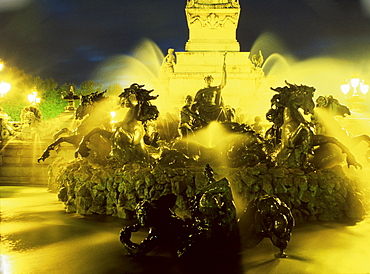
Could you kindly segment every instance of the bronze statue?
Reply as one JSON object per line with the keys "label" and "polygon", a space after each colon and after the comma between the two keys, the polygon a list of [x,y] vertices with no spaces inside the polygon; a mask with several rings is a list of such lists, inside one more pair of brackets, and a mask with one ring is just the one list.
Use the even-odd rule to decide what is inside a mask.
{"label": "bronze statue", "polygon": [[[316,106],[313,114],[310,120],[313,122],[315,133],[330,136],[334,136],[341,141],[346,143],[350,148],[353,148],[361,142],[366,142],[370,149],[370,138],[368,135],[364,134],[354,136],[349,132],[343,128],[341,124],[335,118],[336,116],[345,117],[352,114],[351,113],[350,109],[346,106],[342,104],[331,95],[329,96],[319,96],[316,101]],[[322,160],[324,166],[334,165],[341,161],[342,157],[342,152],[334,146],[326,145],[327,146],[322,146],[314,150],[315,158],[319,157],[326,158]]]}
{"label": "bronze statue", "polygon": [[271,108],[266,115],[268,121],[273,122],[273,126],[266,132],[266,136],[275,146],[275,151],[277,151],[276,161],[278,165],[290,168],[310,169],[309,159],[315,147],[330,143],[338,147],[341,151],[347,155],[347,164],[357,167],[361,167],[349,149],[334,137],[318,134],[314,134],[313,128],[311,123],[307,121],[300,111],[300,108],[306,115],[313,114],[315,105],[313,99],[315,88],[302,85],[299,86],[290,84],[286,82],[286,87],[270,88],[278,93],[271,99]]}
{"label": "bronze statue", "polygon": [[76,152],[76,158],[79,153],[83,157],[87,157],[89,153],[88,143],[93,135],[98,134],[106,139],[110,140],[112,144],[112,153],[115,159],[124,164],[129,162],[146,161],[150,158],[144,142],[144,137],[146,133],[145,126],[148,121],[157,119],[159,113],[157,107],[151,104],[150,101],[155,99],[159,96],[153,96],[149,94],[154,90],[149,90],[143,89],[143,85],[139,85],[135,83],[125,90],[119,96],[121,100],[121,106],[129,108],[123,120],[115,124],[115,130],[111,131],[100,128],[94,128],[83,137]]}
{"label": "bronze statue", "polygon": [[193,199],[191,208],[194,224],[198,231],[200,237],[204,237],[206,239],[217,239],[224,242],[229,241],[237,235],[237,228],[236,209],[230,185],[226,178],[216,181],[214,177],[213,170],[207,163],[204,173],[208,180],[208,184],[200,190],[199,194]]}
{"label": "bronze statue", "polygon": [[[189,234],[185,222],[175,216],[171,210],[174,206],[176,201],[176,196],[172,194],[163,196],[159,199],[154,201],[147,201],[145,200],[138,203],[135,210],[136,212],[138,222],[132,225],[126,226],[120,231],[120,240],[128,254],[135,257],[143,256],[155,248],[160,246],[166,248],[171,252],[172,256],[177,256],[177,251],[183,248]],[[143,227],[149,227],[149,232],[146,238],[139,243],[134,243],[131,241],[132,233],[139,231]]]}
{"label": "bronze statue", "polygon": [[[77,120],[81,120],[81,122],[75,129],[71,130],[67,128],[62,129],[54,135],[55,141],[48,146],[45,150],[40,158],[38,158],[38,162],[46,160],[50,155],[50,151],[55,150],[61,143],[65,142],[69,143],[73,145],[77,148],[83,137],[95,127],[100,127],[109,130],[111,126],[110,121],[110,117],[109,112],[110,110],[106,104],[110,104],[109,100],[105,95],[106,91],[102,92],[95,92],[88,95],[81,96],[80,103],[75,112],[75,117]],[[63,134],[69,134],[67,136],[58,137]]]}
{"label": "bronze statue", "polygon": [[191,109],[191,107],[193,103],[193,97],[190,95],[188,95],[185,100],[185,104],[182,108],[180,112],[180,123],[179,128],[181,135],[181,137],[185,138],[189,136],[188,135],[193,133],[194,127],[196,127],[195,122],[198,117],[197,113],[193,112]]}
{"label": "bronze statue", "polygon": [[[156,247],[161,246],[166,246],[169,251],[174,255],[180,257],[202,254],[203,252],[218,253],[226,253],[231,250],[235,252],[239,244],[236,215],[236,211],[230,187],[228,182],[225,178],[217,181],[213,177],[213,170],[208,164],[205,169],[205,174],[209,181],[208,185],[204,187],[194,199],[191,210],[192,218],[184,220],[179,219],[172,211],[177,197],[173,194],[166,195],[157,200],[151,201],[144,200],[139,202],[135,210],[137,215],[138,222],[132,225],[126,226],[120,231],[120,240],[129,254],[136,257],[145,255]],[[149,232],[147,237],[139,244],[131,242],[132,233],[139,231],[144,226],[149,228]],[[224,247],[217,251],[219,246]]]}
{"label": "bronze statue", "polygon": [[65,95],[62,96],[62,100],[63,99],[68,101],[68,106],[65,107],[65,110],[70,111],[75,111],[75,100],[81,99],[80,98],[80,96],[76,95],[74,92],[74,87],[72,86],[70,86],[70,90],[69,92],[65,92]]}
{"label": "bronze statue", "polygon": [[222,72],[222,81],[220,85],[216,86],[212,86],[213,78],[211,75],[206,76],[204,79],[206,83],[206,87],[200,90],[196,93],[192,107],[192,111],[199,114],[199,120],[202,126],[205,126],[212,121],[216,121],[223,122],[227,121],[227,115],[224,109],[224,106],[221,94],[222,90],[226,84],[226,54],[225,52]]}
{"label": "bronze statue", "polygon": [[257,245],[265,238],[269,238],[274,245],[279,248],[280,252],[274,255],[279,258],[286,258],[287,256],[284,251],[287,247],[287,245],[290,240],[292,231],[295,225],[295,221],[293,216],[289,207],[277,197],[266,195],[267,196],[257,197],[250,201],[246,209],[240,219],[239,227],[241,228],[242,242],[248,247],[253,247]]}

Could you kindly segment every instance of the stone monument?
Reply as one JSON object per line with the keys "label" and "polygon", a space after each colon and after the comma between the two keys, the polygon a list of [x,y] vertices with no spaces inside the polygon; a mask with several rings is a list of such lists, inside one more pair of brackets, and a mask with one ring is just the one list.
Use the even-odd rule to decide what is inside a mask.
{"label": "stone monument", "polygon": [[[163,69],[159,81],[159,86],[157,90],[167,94],[165,96],[161,95],[162,100],[166,100],[166,104],[180,109],[182,103],[188,94],[194,96],[197,91],[204,87],[204,78],[210,74],[213,78],[216,85],[221,83],[223,61],[225,52],[227,52],[226,60],[227,82],[222,92],[223,97],[226,105],[230,105],[235,108],[251,109],[256,105],[252,103],[254,97],[257,99],[259,89],[263,83],[264,75],[261,67],[252,62],[250,56],[250,52],[240,52],[240,45],[236,38],[236,34],[241,8],[238,0],[188,0],[185,10],[189,31],[189,39],[185,46],[185,52],[179,52],[175,51],[176,61],[173,67],[173,72]],[[157,102],[160,104],[161,97]]]}

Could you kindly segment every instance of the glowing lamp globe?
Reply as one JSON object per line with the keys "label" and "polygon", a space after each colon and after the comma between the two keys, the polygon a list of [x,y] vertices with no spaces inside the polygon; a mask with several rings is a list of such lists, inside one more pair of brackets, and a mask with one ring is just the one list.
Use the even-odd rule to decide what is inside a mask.
{"label": "glowing lamp globe", "polygon": [[344,95],[347,95],[350,90],[350,88],[351,88],[349,84],[342,84],[341,86],[341,90]]}
{"label": "glowing lamp globe", "polygon": [[28,100],[31,104],[36,105],[38,103],[40,103],[40,98],[37,97],[37,92],[31,92],[33,93],[28,95]]}
{"label": "glowing lamp globe", "polygon": [[1,82],[0,85],[0,97],[4,97],[6,93],[10,90],[11,86],[9,83]]}
{"label": "glowing lamp globe", "polygon": [[362,92],[365,96],[368,92],[369,90],[369,85],[363,84],[361,84],[360,87],[361,94]]}
{"label": "glowing lamp globe", "polygon": [[357,78],[352,78],[350,81],[352,87],[354,88],[358,87],[360,83],[360,79],[356,77]]}

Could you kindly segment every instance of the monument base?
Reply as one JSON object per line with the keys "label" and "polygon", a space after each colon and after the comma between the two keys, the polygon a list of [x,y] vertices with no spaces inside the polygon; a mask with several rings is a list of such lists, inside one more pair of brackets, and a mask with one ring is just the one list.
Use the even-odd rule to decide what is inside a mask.
{"label": "monument base", "polygon": [[[173,73],[163,72],[160,77],[156,90],[160,90],[161,95],[156,102],[159,108],[161,113],[171,112],[181,109],[187,95],[195,96],[196,92],[205,87],[204,77],[210,75],[214,78],[213,85],[216,86],[221,84],[222,68],[225,52],[176,52],[177,61]],[[249,58],[250,52],[226,52],[226,60],[227,82],[222,92],[224,103],[236,109],[245,109],[250,113],[254,113],[264,116],[266,110],[270,106],[263,107],[259,106],[258,109],[255,103],[262,88],[265,89],[265,77],[261,68],[253,65]]]}

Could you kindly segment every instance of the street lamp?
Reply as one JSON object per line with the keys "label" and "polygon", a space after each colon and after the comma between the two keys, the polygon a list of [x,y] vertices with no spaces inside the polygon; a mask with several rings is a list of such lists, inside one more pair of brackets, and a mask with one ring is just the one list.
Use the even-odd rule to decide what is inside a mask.
{"label": "street lamp", "polygon": [[10,90],[11,86],[10,84],[5,82],[1,82],[0,85],[0,97],[4,97],[6,93]]}
{"label": "street lamp", "polygon": [[[368,93],[369,89],[369,85],[364,84],[364,80],[362,80],[355,74],[353,78],[348,81],[347,79],[346,83],[341,85],[341,90],[344,95],[347,96],[351,97],[352,96],[360,96],[365,95]],[[358,90],[359,88],[360,92],[359,94]],[[351,89],[353,91],[350,93]]]}
{"label": "street lamp", "polygon": [[360,90],[362,93],[362,94],[366,95],[368,93],[369,89],[369,85],[364,84],[364,80],[362,80],[362,82],[360,84]]}
{"label": "street lamp", "polygon": [[354,74],[353,78],[352,78],[348,81],[340,86],[342,92],[345,96],[345,99],[348,103],[350,108],[360,112],[366,109],[366,105],[365,104],[366,100],[366,96],[369,90],[369,85],[365,84],[364,81],[359,78],[357,74]]}
{"label": "street lamp", "polygon": [[28,95],[28,99],[29,101],[32,105],[36,105],[36,104],[40,103],[40,98],[37,97],[37,92],[32,92],[32,93]]}
{"label": "street lamp", "polygon": [[110,112],[111,118],[111,123],[114,124],[118,121],[115,120],[115,118],[117,115],[118,114],[114,111],[112,111]]}

